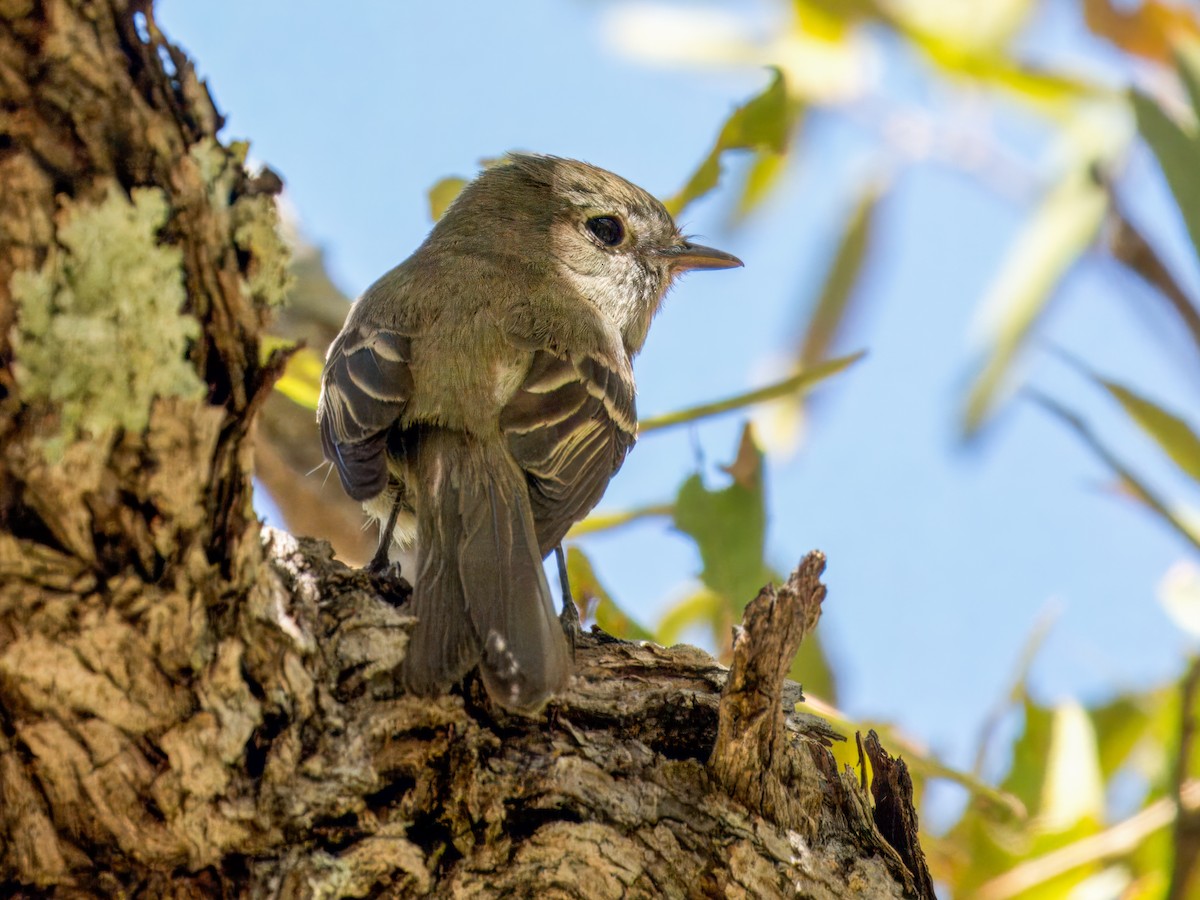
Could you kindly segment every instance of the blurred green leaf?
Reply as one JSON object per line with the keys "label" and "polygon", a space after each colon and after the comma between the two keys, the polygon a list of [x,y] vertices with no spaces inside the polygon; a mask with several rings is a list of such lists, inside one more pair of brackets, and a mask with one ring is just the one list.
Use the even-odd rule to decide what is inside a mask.
{"label": "blurred green leaf", "polygon": [[1190,44],[1181,43],[1173,47],[1175,63],[1191,105],[1194,119],[1200,126],[1200,12],[1196,12],[1192,21],[1195,30],[1192,36],[1197,40]]}
{"label": "blurred green leaf", "polygon": [[[1152,98],[1138,91],[1132,91],[1131,97],[1140,133],[1154,152],[1184,220],[1196,254],[1200,259],[1200,142],[1195,134],[1186,132],[1180,125],[1164,112]],[[1182,64],[1181,78],[1195,78],[1187,69],[1187,64]]]}
{"label": "blurred green leaf", "polygon": [[1102,376],[1084,362],[1068,352],[1058,349],[1056,355],[1074,369],[1106,390],[1121,406],[1126,413],[1151,440],[1190,478],[1200,484],[1200,439],[1185,420],[1119,383]]}
{"label": "blurred green leaf", "polygon": [[1031,391],[1030,396],[1040,405],[1072,428],[1084,441],[1120,478],[1124,484],[1135,496],[1149,507],[1193,547],[1200,550],[1200,534],[1164,500],[1129,469],[1105,446],[1080,417],[1049,397]]}
{"label": "blurred green leaf", "polygon": [[[781,580],[764,561],[766,520],[762,455],[754,443],[751,426],[744,426],[735,462],[724,468],[733,480],[727,487],[711,491],[698,474],[687,479],[681,487],[675,502],[674,525],[695,540],[703,566],[700,576],[705,589],[684,599],[666,614],[655,632],[660,643],[674,643],[683,629],[702,623],[710,627],[718,647],[728,648],[731,626],[740,620],[745,607],[767,583]],[[836,700],[836,682],[817,636],[808,635],[793,661],[788,674],[811,692],[831,702]]]}
{"label": "blurred green leaf", "polygon": [[1037,10],[1036,0],[990,0],[986,3],[945,3],[940,0],[905,0],[893,6],[906,34],[923,33],[935,36],[943,42],[975,55],[996,55],[1008,52],[1008,45],[1028,24],[1030,18]]}
{"label": "blurred green leaf", "polygon": [[1122,894],[1120,900],[1159,900],[1166,897],[1174,855],[1172,835],[1169,829],[1161,828],[1143,837],[1125,859],[1136,875],[1136,882]]}
{"label": "blurred green leaf", "polygon": [[906,35],[935,67],[951,78],[998,88],[1048,112],[1065,113],[1070,105],[1097,92],[1097,86],[1088,82],[1014,61],[1007,53],[967,48],[934,35],[909,29]]}
{"label": "blurred green leaf", "polygon": [[693,626],[702,625],[708,628],[721,619],[726,611],[727,604],[724,598],[712,590],[702,589],[686,596],[668,609],[663,615],[654,633],[654,640],[664,646],[671,646],[678,643],[684,631]]}
{"label": "blurred green leaf", "polygon": [[733,476],[727,488],[708,490],[699,474],[689,477],[682,486],[676,499],[674,521],[675,527],[695,540],[703,565],[700,577],[704,584],[723,598],[739,619],[742,610],[767,582],[779,579],[764,562],[766,520],[762,457],[753,440],[749,424],[743,430],[737,457],[726,470]]}
{"label": "blurred green leaf", "polygon": [[594,600],[595,606],[592,611],[599,626],[610,635],[626,640],[651,640],[651,634],[621,610],[597,576],[590,560],[580,548],[572,546],[567,549],[567,572],[573,598],[580,609],[581,619],[587,615],[589,607]]}
{"label": "blurred green leaf", "polygon": [[786,149],[788,138],[797,114],[789,101],[782,71],[772,67],[772,81],[763,92],[736,109],[725,122],[715,144],[678,193],[664,202],[673,216],[678,217],[690,203],[712,190],[719,182],[721,171],[721,157],[728,150],[756,150],[781,153]]}
{"label": "blurred green leaf", "polygon": [[790,156],[787,151],[781,152],[760,149],[754,152],[754,160],[748,168],[743,185],[738,198],[735,213],[736,219],[744,219],[751,215],[776,191],[783,176],[787,173]]}
{"label": "blurred green leaf", "polygon": [[836,678],[824,649],[819,630],[806,635],[789,669],[788,678],[800,684],[807,695],[821,698],[831,703],[838,702]]}
{"label": "blurred green leaf", "polygon": [[1038,826],[1048,831],[1063,832],[1073,828],[1084,820],[1098,827],[1102,819],[1104,806],[1104,788],[1095,732],[1092,721],[1079,703],[1070,700],[1055,707],[1052,718],[1050,743],[1045,762],[1045,775],[1038,810]]}
{"label": "blurred green leaf", "polygon": [[1035,703],[1027,696],[1022,703],[1023,721],[1023,730],[1014,747],[1010,771],[1001,784],[1002,789],[1016,796],[1024,805],[1031,815],[1038,815],[1040,811],[1053,730],[1053,712]]}
{"label": "blurred green leaf", "polygon": [[1138,744],[1149,736],[1152,717],[1147,711],[1148,706],[1162,699],[1153,694],[1141,695],[1130,694],[1118,697],[1090,711],[1097,737],[1100,768],[1106,783],[1125,764]]}
{"label": "blurred green leaf", "polygon": [[567,537],[574,538],[620,527],[631,522],[646,518],[671,516],[674,508],[668,504],[654,504],[634,509],[614,512],[594,512],[573,526],[568,532]]}
{"label": "blurred green leaf", "polygon": [[1079,100],[1101,92],[1098,84],[1032,66],[1016,58],[1008,45],[1012,37],[1019,33],[1035,7],[1029,0],[1009,0],[970,5],[912,0],[902,3],[888,3],[871,0],[794,0],[798,20],[808,23],[806,29],[829,33],[833,24],[847,31],[867,20],[885,25],[898,38],[901,46],[917,52],[946,78],[997,89],[1053,113],[1063,112]]}
{"label": "blurred green leaf", "polygon": [[1078,169],[1050,192],[1009,250],[999,276],[993,283],[982,307],[989,318],[988,327],[992,347],[968,390],[962,424],[965,438],[974,437],[993,414],[1011,378],[1010,370],[1061,279],[1076,259],[1092,242],[1103,220],[1108,201],[1107,194],[1086,169]]}
{"label": "blurred green leaf", "polygon": [[875,0],[793,0],[793,4],[799,18],[816,13],[833,20],[848,22],[854,22],[866,19],[891,20],[891,16],[885,5]]}
{"label": "blurred green leaf", "polygon": [[1041,612],[1035,621],[1021,649],[1008,690],[994,709],[990,712],[981,729],[972,771],[976,777],[980,777],[984,770],[988,754],[992,749],[993,737],[1010,711],[1024,702],[1028,694],[1028,683],[1032,666],[1045,642],[1058,615],[1057,609],[1049,608]]}
{"label": "blurred green leaf", "polygon": [[439,220],[468,182],[465,178],[451,176],[440,179],[427,191],[431,217],[435,221]]}
{"label": "blurred green leaf", "polygon": [[644,419],[639,422],[639,436],[652,431],[694,421],[735,410],[751,405],[806,391],[816,384],[849,367],[865,356],[865,350],[824,362],[768,386],[731,397],[678,411]]}
{"label": "blurred green leaf", "polygon": [[1184,420],[1120,384],[1103,378],[1098,378],[1099,383],[1119,402],[1126,412],[1138,425],[1190,478],[1200,484],[1200,439]]}
{"label": "blurred green leaf", "polygon": [[851,307],[859,277],[870,250],[876,211],[882,195],[882,186],[876,182],[868,185],[862,193],[844,226],[836,253],[830,266],[807,325],[798,356],[799,367],[808,369],[827,357]]}

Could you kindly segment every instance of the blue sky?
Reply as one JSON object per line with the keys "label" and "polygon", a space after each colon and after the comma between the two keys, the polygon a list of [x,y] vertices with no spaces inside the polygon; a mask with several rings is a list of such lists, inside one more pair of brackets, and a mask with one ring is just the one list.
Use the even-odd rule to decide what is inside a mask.
{"label": "blue sky", "polygon": [[[1104,490],[1110,477],[1070,433],[1029,404],[1016,404],[982,444],[965,451],[956,440],[959,396],[972,360],[969,335],[980,301],[1029,209],[953,169],[920,163],[892,177],[864,290],[869,301],[844,349],[869,348],[870,357],[820,395],[804,449],[794,459],[769,461],[771,562],[785,571],[813,546],[829,554],[829,597],[820,629],[841,680],[843,707],[852,714],[893,720],[958,764],[968,764],[981,722],[1003,691],[1037,615],[1054,608],[1057,622],[1033,670],[1040,698],[1096,697],[1169,678],[1180,670],[1184,641],[1154,600],[1155,584],[1185,547],[1147,515]],[[618,172],[662,196],[676,191],[733,107],[767,84],[762,70],[695,71],[649,67],[619,56],[603,38],[607,3],[530,0],[514,4],[254,2],[161,0],[158,17],[168,34],[192,53],[228,120],[225,137],[251,139],[252,153],[282,174],[308,237],[324,247],[335,280],[352,296],[413,250],[430,227],[425,190],[442,176],[473,174],[479,159],[519,148],[582,158]],[[674,290],[637,364],[640,412],[648,416],[760,384],[766,358],[782,355],[834,247],[842,219],[865,180],[890,171],[875,137],[836,115],[816,114],[811,122],[810,153],[759,217],[735,229],[724,226],[731,197],[719,190],[686,213],[686,229],[746,260],[743,271],[692,275]],[[1095,258],[1073,269],[1049,315],[1045,339],[1166,400],[1179,393],[1175,378],[1139,308],[1153,305],[1146,290]],[[603,579],[630,613],[650,623],[699,569],[694,548],[660,522],[646,522],[586,543]],[[731,459],[741,421],[737,416],[642,439],[600,506],[609,510],[669,499],[701,454],[708,467]],[[1140,150],[1132,158],[1127,197],[1192,287],[1197,276],[1152,161]],[[1118,447],[1140,455],[1146,450],[1099,397],[1047,353],[1034,353],[1026,373],[1035,383],[1095,416]],[[1031,50],[1045,58],[1061,54],[1116,79],[1112,53],[1083,36],[1068,3],[1053,3]],[[919,103],[935,92],[924,72],[892,59],[892,88]],[[1014,153],[1042,151],[1025,121],[1006,119]],[[773,20],[774,3],[748,5],[760,27]],[[1151,460],[1147,470],[1171,484],[1169,471]]]}

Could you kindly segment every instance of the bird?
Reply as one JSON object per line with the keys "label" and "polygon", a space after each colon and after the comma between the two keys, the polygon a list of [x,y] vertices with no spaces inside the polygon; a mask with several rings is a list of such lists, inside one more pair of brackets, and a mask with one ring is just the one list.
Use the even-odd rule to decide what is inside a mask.
{"label": "bird", "polygon": [[414,253],[371,285],[356,301],[326,357],[317,416],[323,451],[346,491],[380,526],[380,546],[369,568],[382,569],[399,549],[413,559],[411,612],[417,618],[398,676],[406,689],[421,696],[445,693],[477,665],[488,696],[506,710],[532,716],[569,682],[573,654],[555,612],[543,564],[571,527],[593,509],[637,438],[633,361],[670,286],[684,271],[738,268],[741,259],[683,236],[666,207],[650,193],[611,172],[574,159],[513,152],[485,169],[461,191]]}

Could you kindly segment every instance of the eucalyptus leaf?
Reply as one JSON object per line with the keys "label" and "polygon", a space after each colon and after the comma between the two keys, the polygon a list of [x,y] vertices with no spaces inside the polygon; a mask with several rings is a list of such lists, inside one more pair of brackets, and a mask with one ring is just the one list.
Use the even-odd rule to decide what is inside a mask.
{"label": "eucalyptus leaf", "polygon": [[862,191],[842,230],[838,246],[807,323],[800,345],[797,362],[802,369],[812,367],[825,359],[830,352],[851,308],[861,273],[871,248],[877,208],[883,194],[882,184],[872,182]]}
{"label": "eucalyptus leaf", "polygon": [[797,113],[788,98],[784,77],[780,69],[772,68],[772,80],[764,91],[736,109],[725,122],[713,146],[679,192],[664,202],[673,216],[679,216],[688,205],[717,186],[721,173],[721,159],[724,153],[733,150],[756,150],[779,153],[785,150]]}
{"label": "eucalyptus leaf", "polygon": [[1130,96],[1136,116],[1139,131],[1151,148],[1161,167],[1184,221],[1196,254],[1200,259],[1200,144],[1195,133],[1189,133],[1167,114],[1150,96],[1135,90]]}
{"label": "eucalyptus leaf", "polygon": [[1065,273],[1095,238],[1107,209],[1108,195],[1085,168],[1075,171],[1045,197],[1042,203],[1010,248],[1007,256],[983,303],[990,347],[968,389],[962,419],[963,435],[973,438],[994,413],[1013,382],[1011,370]]}

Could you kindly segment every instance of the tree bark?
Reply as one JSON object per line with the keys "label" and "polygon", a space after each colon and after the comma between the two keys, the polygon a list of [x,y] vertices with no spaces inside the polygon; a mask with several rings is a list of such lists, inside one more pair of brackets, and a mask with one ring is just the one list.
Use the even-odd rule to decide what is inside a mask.
{"label": "tree bark", "polygon": [[0,0],[0,893],[159,897],[262,896],[881,897],[930,896],[908,797],[890,791],[888,823],[900,823],[899,852],[881,835],[860,779],[834,765],[828,725],[790,711],[800,691],[782,679],[792,654],[820,614],[822,556],[813,553],[779,590],[769,587],[749,606],[730,672],[699,651],[583,636],[570,689],[538,719],[510,717],[491,707],[473,677],[455,694],[433,700],[405,696],[391,680],[412,622],[384,584],[332,560],[328,545],[261,528],[250,507],[252,428],[284,359],[260,356],[261,331],[286,289],[286,260],[271,198],[279,179],[244,173],[244,149],[217,141],[221,119],[188,60],[157,31],[149,0]]}

